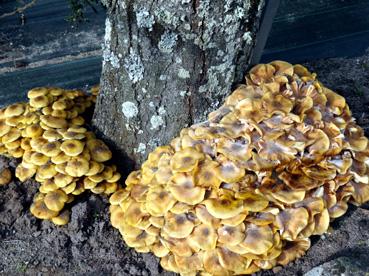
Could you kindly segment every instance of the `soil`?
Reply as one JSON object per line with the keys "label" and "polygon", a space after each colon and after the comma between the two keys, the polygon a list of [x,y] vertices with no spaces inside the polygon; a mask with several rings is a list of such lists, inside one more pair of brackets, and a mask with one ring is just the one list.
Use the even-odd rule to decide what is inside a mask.
{"label": "soil", "polygon": [[[150,254],[140,254],[126,247],[119,234],[110,224],[109,219],[107,198],[91,194],[88,194],[77,201],[72,207],[71,221],[67,226],[58,227],[47,221],[38,220],[30,214],[29,209],[33,196],[37,190],[38,185],[33,179],[21,184],[15,177],[12,182],[7,185],[0,187],[0,274],[5,275],[114,275],[175,275],[164,271],[160,267],[157,258]],[[278,267],[270,271],[258,273],[258,275],[302,275],[309,271],[308,275],[322,275],[320,266],[338,260],[329,275],[364,275],[369,272],[369,204],[361,207],[351,206],[347,214],[333,223],[330,232],[320,237],[314,238],[312,247],[305,256],[284,268]],[[354,116],[369,136],[369,53],[359,58],[349,59],[340,58],[316,61],[304,64],[311,70],[317,73],[320,80],[328,87],[346,97]],[[0,167],[7,166],[14,172],[17,161],[0,157]],[[349,270],[350,264],[355,264],[355,269]]]}

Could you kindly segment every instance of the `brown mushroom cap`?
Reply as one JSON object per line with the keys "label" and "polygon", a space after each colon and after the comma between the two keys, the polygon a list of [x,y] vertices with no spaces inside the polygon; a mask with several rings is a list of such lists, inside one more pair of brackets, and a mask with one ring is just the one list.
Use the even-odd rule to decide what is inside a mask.
{"label": "brown mushroom cap", "polygon": [[95,139],[89,139],[86,145],[90,152],[92,160],[93,160],[97,162],[104,162],[110,159],[111,159],[112,155],[111,151],[109,149],[101,140]]}
{"label": "brown mushroom cap", "polygon": [[0,168],[0,186],[8,184],[11,180],[11,171],[7,168]]}
{"label": "brown mushroom cap", "polygon": [[276,223],[280,230],[281,228],[282,237],[287,240],[295,240],[300,232],[307,226],[309,217],[308,211],[302,207],[297,208],[289,208],[284,210],[277,215]]}

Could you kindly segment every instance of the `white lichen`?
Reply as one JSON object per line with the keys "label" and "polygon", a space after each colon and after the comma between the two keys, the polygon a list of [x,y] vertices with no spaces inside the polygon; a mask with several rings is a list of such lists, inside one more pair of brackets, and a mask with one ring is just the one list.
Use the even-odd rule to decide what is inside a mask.
{"label": "white lichen", "polygon": [[118,68],[120,67],[118,58],[111,50],[111,45],[110,47],[111,41],[111,36],[112,28],[110,20],[107,18],[105,22],[105,31],[103,49],[103,65],[104,65],[109,62],[114,68]]}
{"label": "white lichen", "polygon": [[111,33],[112,29],[111,27],[111,23],[109,19],[110,18],[106,18],[105,23],[105,33],[104,38],[105,44],[110,44],[111,38]]}
{"label": "white lichen", "polygon": [[139,143],[138,147],[137,148],[136,150],[135,148],[135,152],[140,154],[144,154],[146,150],[146,145],[142,143]]}
{"label": "white lichen", "polygon": [[166,110],[165,109],[163,106],[160,106],[158,110],[159,115],[162,115],[166,114]]}
{"label": "white lichen", "polygon": [[185,68],[180,68],[178,72],[178,77],[183,79],[190,78],[190,72],[184,69]]}
{"label": "white lichen", "polygon": [[160,128],[160,127],[164,125],[164,121],[162,117],[159,115],[153,115],[150,120],[151,126],[151,130],[155,130]]}
{"label": "white lichen", "polygon": [[155,22],[154,16],[149,13],[145,8],[141,8],[136,11],[136,15],[137,25],[139,28],[145,28],[149,30],[150,31],[152,31],[153,28],[152,28]]}
{"label": "white lichen", "polygon": [[112,66],[112,67],[117,68],[121,67],[120,66],[120,60],[111,50],[109,57],[108,61],[109,61]]}
{"label": "white lichen", "polygon": [[128,120],[135,117],[138,113],[138,109],[134,102],[127,101],[122,104],[122,112],[124,115]]}
{"label": "white lichen", "polygon": [[247,31],[249,32],[245,32],[242,38],[243,38],[244,41],[248,44],[249,44],[253,41],[252,40],[251,32]]}
{"label": "white lichen", "polygon": [[131,50],[129,55],[125,58],[124,62],[124,66],[127,72],[129,78],[133,83],[137,83],[139,81],[143,79],[144,72],[144,68],[143,64],[139,55],[137,54],[132,50]]}
{"label": "white lichen", "polygon": [[171,31],[166,30],[162,35],[158,44],[158,47],[161,52],[167,53],[171,53],[175,47],[177,42],[178,36],[177,34]]}

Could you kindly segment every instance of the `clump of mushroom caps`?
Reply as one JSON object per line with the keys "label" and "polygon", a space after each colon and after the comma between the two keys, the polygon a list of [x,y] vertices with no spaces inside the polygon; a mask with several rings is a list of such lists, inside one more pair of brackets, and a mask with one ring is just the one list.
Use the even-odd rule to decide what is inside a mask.
{"label": "clump of mushroom caps", "polygon": [[126,188],[118,190],[110,198],[111,224],[119,230],[126,244],[139,252],[151,252],[160,257],[162,268],[186,275],[195,275],[200,272],[205,275],[249,274],[262,269],[269,269],[277,265],[284,265],[303,255],[310,246],[310,235],[321,235],[326,232],[332,220],[341,216],[347,211],[348,203],[361,204],[369,200],[368,170],[369,150],[368,140],[353,118],[344,98],[325,87],[303,66],[277,61],[253,67],[246,77],[246,84],[238,87],[225,101],[224,105],[209,115],[207,121],[182,130],[179,137],[173,139],[169,145],[158,147],[150,154],[140,170],[132,172],[126,180]]}
{"label": "clump of mushroom caps", "polygon": [[[41,184],[31,206],[31,213],[37,218],[49,220],[58,225],[65,225],[69,220],[69,211],[65,206],[73,201],[75,197],[88,190],[98,194],[113,194],[118,188],[117,181],[121,178],[114,165],[107,165],[106,162],[112,157],[112,153],[102,141],[97,139],[93,133],[84,127],[85,121],[82,115],[95,102],[98,88],[94,87],[89,95],[77,90],[64,90],[60,88],[43,87],[33,89],[28,92],[29,103],[16,103],[0,110],[0,154],[21,159],[21,163],[17,166],[15,174],[18,179],[23,182],[32,177]],[[0,179],[9,179],[9,173],[5,172],[5,176],[1,175]]]}

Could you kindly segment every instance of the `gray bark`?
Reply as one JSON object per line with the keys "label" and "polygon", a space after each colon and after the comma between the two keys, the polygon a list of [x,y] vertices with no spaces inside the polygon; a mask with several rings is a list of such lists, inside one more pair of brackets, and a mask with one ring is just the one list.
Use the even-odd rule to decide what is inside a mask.
{"label": "gray bark", "polygon": [[108,14],[103,55],[104,59],[100,93],[93,118],[93,124],[97,131],[117,150],[124,153],[138,165],[146,158],[148,153],[157,146],[168,143],[184,127],[203,120],[209,112],[217,108],[236,83],[243,82],[244,74],[249,64],[261,13],[265,0],[112,0],[104,2],[108,8]]}

